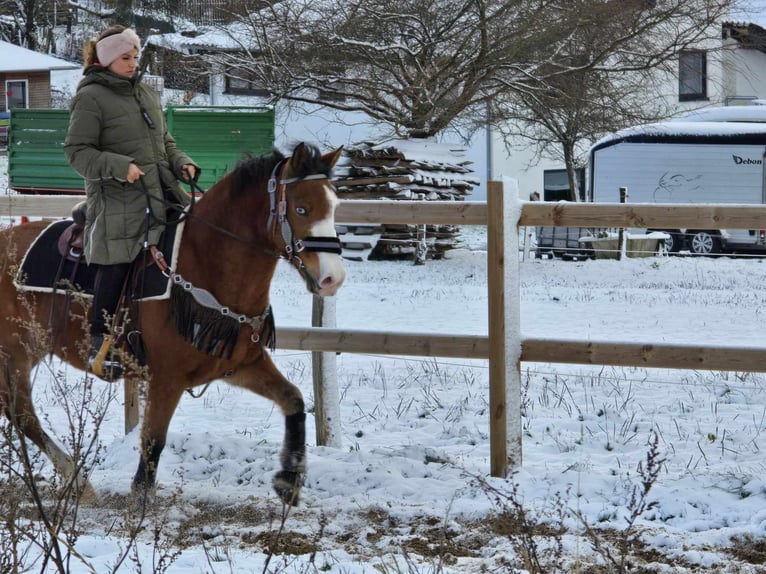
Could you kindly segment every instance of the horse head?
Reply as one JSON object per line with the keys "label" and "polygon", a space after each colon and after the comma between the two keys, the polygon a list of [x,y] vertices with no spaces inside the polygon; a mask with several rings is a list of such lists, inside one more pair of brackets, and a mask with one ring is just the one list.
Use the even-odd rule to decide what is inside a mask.
{"label": "horse head", "polygon": [[316,147],[301,142],[295,148],[291,156],[275,166],[269,185],[269,194],[273,194],[270,224],[286,259],[299,270],[310,292],[323,296],[334,295],[343,283],[346,273],[342,262],[340,242],[336,234],[334,216],[338,201],[333,183],[330,178],[332,169],[340,157],[342,147],[322,156]]}

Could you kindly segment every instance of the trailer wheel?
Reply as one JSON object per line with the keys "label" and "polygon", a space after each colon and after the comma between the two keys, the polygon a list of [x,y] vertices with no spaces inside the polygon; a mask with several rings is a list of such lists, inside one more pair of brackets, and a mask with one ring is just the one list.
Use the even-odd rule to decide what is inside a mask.
{"label": "trailer wheel", "polygon": [[721,249],[721,244],[720,237],[716,233],[709,231],[691,231],[689,241],[689,249],[692,254],[703,255],[711,255],[719,253]]}

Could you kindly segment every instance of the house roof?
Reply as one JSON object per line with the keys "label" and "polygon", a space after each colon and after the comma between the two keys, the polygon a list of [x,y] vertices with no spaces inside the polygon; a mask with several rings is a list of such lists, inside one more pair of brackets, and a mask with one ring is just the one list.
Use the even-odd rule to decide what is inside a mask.
{"label": "house roof", "polygon": [[240,51],[248,49],[248,39],[251,33],[245,24],[237,22],[233,22],[224,27],[201,26],[181,32],[149,35],[146,43],[188,54],[198,52],[213,52]]}
{"label": "house roof", "polygon": [[44,71],[49,70],[75,69],[81,67],[81,64],[71,62],[27,49],[4,41],[0,41],[0,72]]}
{"label": "house roof", "polygon": [[737,40],[744,49],[755,49],[766,53],[766,29],[759,25],[754,23],[738,22],[724,22],[722,25],[723,39],[730,38]]}

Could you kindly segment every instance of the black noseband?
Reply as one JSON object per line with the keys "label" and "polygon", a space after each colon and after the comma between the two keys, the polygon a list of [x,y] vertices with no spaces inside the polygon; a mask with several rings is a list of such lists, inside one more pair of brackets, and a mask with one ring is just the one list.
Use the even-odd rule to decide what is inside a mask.
{"label": "black noseband", "polygon": [[337,237],[307,237],[300,241],[304,250],[312,252],[323,252],[336,254],[340,255],[342,252],[340,239]]}

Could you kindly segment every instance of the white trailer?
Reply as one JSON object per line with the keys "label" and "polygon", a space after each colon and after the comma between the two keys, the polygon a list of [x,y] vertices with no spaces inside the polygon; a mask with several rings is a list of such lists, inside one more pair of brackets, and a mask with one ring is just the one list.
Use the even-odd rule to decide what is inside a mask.
{"label": "white trailer", "polygon": [[[766,188],[764,184],[764,157],[766,150],[766,117],[763,122],[713,121],[691,121],[689,117],[679,120],[627,128],[600,140],[590,149],[590,188],[593,201],[619,203],[621,186],[627,188],[628,203],[717,204],[766,204]],[[686,250],[699,254],[766,249],[766,230],[660,229],[671,236],[666,246],[671,253]]]}

